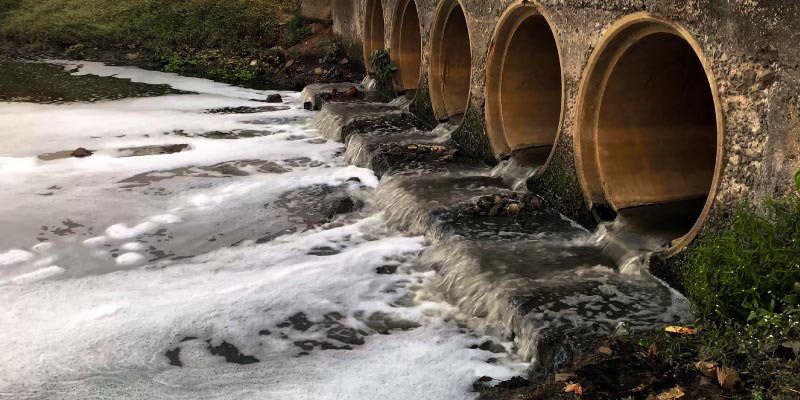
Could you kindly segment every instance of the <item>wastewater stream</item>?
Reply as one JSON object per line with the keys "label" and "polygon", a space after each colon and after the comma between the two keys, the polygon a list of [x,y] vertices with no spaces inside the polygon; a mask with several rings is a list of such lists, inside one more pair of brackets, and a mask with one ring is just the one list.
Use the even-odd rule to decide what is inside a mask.
{"label": "wastewater stream", "polygon": [[[477,214],[471,205],[495,196],[534,200],[521,183],[531,172],[508,162],[494,169],[470,162],[428,163],[389,172],[370,168],[370,150],[381,143],[448,145],[452,125],[428,129],[407,118],[404,102],[337,105],[339,112],[305,110],[308,93],[248,89],[201,79],[89,62],[0,62],[0,296],[0,398],[125,398],[440,399],[474,398],[473,383],[486,376],[497,382],[565,361],[576,354],[581,338],[675,322],[687,315],[685,300],[646,272],[641,255],[608,251],[607,228],[591,233],[551,209],[504,219]],[[345,120],[368,116],[360,134],[342,130]]]}

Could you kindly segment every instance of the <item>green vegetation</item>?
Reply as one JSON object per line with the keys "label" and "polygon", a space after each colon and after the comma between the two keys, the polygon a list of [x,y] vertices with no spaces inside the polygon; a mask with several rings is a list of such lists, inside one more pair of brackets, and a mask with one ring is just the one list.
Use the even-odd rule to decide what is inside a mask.
{"label": "green vegetation", "polygon": [[[800,397],[800,295],[800,196],[793,194],[777,199],[767,199],[759,209],[747,203],[734,211],[729,227],[706,235],[690,250],[686,260],[685,282],[688,295],[696,309],[700,334],[694,337],[674,338],[666,341],[668,357],[676,362],[686,362],[696,359],[733,367],[741,377],[740,395],[744,398],[769,399],[795,399]],[[800,192],[800,173],[797,174],[797,185]]]}
{"label": "green vegetation", "polygon": [[376,81],[378,91],[385,97],[390,99],[396,97],[397,93],[394,89],[393,80],[394,75],[398,68],[392,63],[389,50],[385,49],[377,49],[372,52],[369,59],[371,68]]}
{"label": "green vegetation", "polygon": [[95,50],[120,50],[134,52],[142,50],[154,54],[166,71],[180,73],[206,73],[219,78],[231,80],[250,80],[270,69],[270,50],[278,46],[289,47],[302,41],[311,32],[299,15],[300,0],[231,0],[227,1],[207,0],[0,0],[0,39],[18,43],[30,49],[64,51],[67,57],[82,58]]}

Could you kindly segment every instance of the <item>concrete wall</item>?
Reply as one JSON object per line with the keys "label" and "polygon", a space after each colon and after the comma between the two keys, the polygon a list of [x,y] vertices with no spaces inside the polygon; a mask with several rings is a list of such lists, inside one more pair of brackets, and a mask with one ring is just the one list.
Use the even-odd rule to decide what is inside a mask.
{"label": "concrete wall", "polygon": [[[686,30],[696,42],[716,80],[724,125],[724,134],[721,173],[708,220],[717,221],[742,199],[754,199],[788,192],[791,188],[792,176],[800,167],[800,47],[800,2],[779,0],[539,0],[538,5],[551,25],[561,50],[564,99],[563,121],[550,162],[537,180],[536,187],[559,209],[576,218],[585,217],[587,209],[576,172],[574,148],[576,105],[582,80],[591,54],[607,30],[619,19],[637,12],[646,12],[675,23]],[[497,160],[486,134],[485,111],[486,60],[498,22],[506,9],[522,0],[460,0],[465,12],[470,35],[473,71],[471,81],[471,96],[463,128],[453,137],[468,151],[490,162]],[[429,93],[430,35],[439,0],[416,0],[422,35],[422,75],[414,107],[421,117],[432,118]],[[363,31],[365,0],[334,0],[333,13],[335,30],[358,46]],[[386,48],[390,48],[394,12],[399,0],[383,0],[386,37]]]}

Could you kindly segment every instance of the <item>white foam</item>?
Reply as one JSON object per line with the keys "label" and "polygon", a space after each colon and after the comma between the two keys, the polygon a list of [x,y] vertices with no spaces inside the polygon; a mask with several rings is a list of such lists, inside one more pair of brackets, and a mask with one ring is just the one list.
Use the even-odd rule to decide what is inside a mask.
{"label": "white foam", "polygon": [[130,252],[135,252],[143,250],[145,246],[141,243],[137,242],[129,242],[121,246],[121,250],[124,250]]}
{"label": "white foam", "polygon": [[0,267],[4,267],[22,263],[27,261],[34,257],[33,253],[24,250],[18,249],[12,249],[0,254]]}
{"label": "white foam", "polygon": [[[368,211],[335,221],[336,225],[311,229],[275,205],[279,201],[302,203],[291,191],[317,185],[339,185],[356,176],[364,187],[376,187],[379,181],[369,170],[348,166],[336,155],[343,147],[335,142],[309,143],[296,137],[315,137],[317,132],[306,124],[310,113],[297,108],[247,115],[205,113],[212,108],[264,105],[250,101],[275,92],[244,89],[199,79],[84,62],[78,74],[96,74],[170,86],[198,93],[95,103],[49,105],[0,102],[0,185],[16,189],[0,193],[7,223],[1,240],[5,249],[28,249],[35,238],[45,234],[54,244],[33,249],[36,254],[20,250],[0,254],[4,283],[0,288],[0,348],[13,350],[0,353],[0,393],[13,393],[16,398],[232,398],[341,399],[472,398],[471,383],[483,374],[502,379],[523,372],[527,365],[469,347],[478,340],[454,323],[452,307],[436,298],[406,308],[397,301],[436,277],[430,272],[411,269],[394,275],[376,275],[375,270],[391,259],[411,263],[424,244],[421,237],[406,237],[387,228],[381,215]],[[319,324],[304,332],[278,326],[299,311],[317,323],[334,310],[350,328],[369,330],[359,316],[380,312],[419,323],[420,327],[407,332],[365,336],[365,344],[346,351],[316,351],[299,358],[295,340],[326,340]],[[207,341],[217,344],[226,341],[263,362],[240,367],[208,352]],[[290,171],[262,172],[252,163],[240,168],[250,175],[231,176],[204,167],[237,160],[267,160]],[[120,157],[119,148],[186,143],[191,148],[180,153],[142,157]],[[92,157],[41,161],[36,155],[80,147],[98,151]],[[234,140],[213,140],[194,133],[253,129],[262,135]],[[180,344],[183,368],[171,367],[164,353]],[[249,240],[238,241],[217,235],[222,224]],[[129,178],[143,174],[156,180],[131,188]],[[340,252],[326,256],[308,254],[323,246]],[[280,228],[270,242],[255,244],[256,238]],[[281,93],[289,103],[298,93]],[[497,364],[485,363],[488,357],[500,358]],[[263,328],[274,332],[269,336],[258,335]],[[143,266],[151,256],[162,259]],[[186,335],[198,338],[181,344]],[[176,129],[190,136],[176,136]]]}
{"label": "white foam", "polygon": [[172,214],[163,214],[157,215],[149,218],[149,220],[158,224],[174,224],[179,223],[183,220],[179,216]]}
{"label": "white foam", "polygon": [[158,228],[158,224],[151,222],[144,222],[132,227],[125,224],[116,224],[107,228],[105,232],[108,237],[117,240],[125,240],[134,239],[154,230]]}
{"label": "white foam", "polygon": [[119,255],[116,260],[117,265],[124,266],[129,266],[137,264],[143,261],[145,257],[141,254],[134,252],[130,252]]}
{"label": "white foam", "polygon": [[11,281],[16,284],[27,284],[47,279],[61,274],[65,272],[64,269],[57,266],[52,266],[45,268],[41,269],[25,274],[15,277]]}
{"label": "white foam", "polygon": [[90,247],[94,247],[101,246],[105,244],[109,241],[109,238],[105,236],[97,236],[99,237],[95,237],[88,239],[84,240],[82,243],[87,246]]}

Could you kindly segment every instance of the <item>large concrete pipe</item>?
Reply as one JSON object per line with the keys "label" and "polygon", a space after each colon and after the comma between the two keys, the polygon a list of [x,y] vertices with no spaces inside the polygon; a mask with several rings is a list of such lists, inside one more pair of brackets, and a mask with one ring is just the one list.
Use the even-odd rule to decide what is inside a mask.
{"label": "large concrete pipe", "polygon": [[472,66],[472,58],[469,32],[463,7],[458,0],[446,0],[440,4],[433,25],[431,39],[430,88],[430,95],[434,114],[438,120],[460,120],[465,113],[469,102]]}
{"label": "large concrete pipe", "polygon": [[577,110],[576,155],[578,174],[589,205],[606,205],[618,213],[626,230],[656,238],[669,243],[669,252],[677,252],[694,238],[708,214],[717,186],[722,157],[723,123],[714,77],[697,44],[690,34],[675,24],[642,13],[629,16],[613,26],[601,41],[591,58],[584,77]]}
{"label": "large concrete pipe", "polygon": [[395,76],[395,88],[400,91],[416,90],[419,84],[421,69],[421,37],[419,16],[415,0],[402,0],[398,2],[393,21],[394,25],[391,40],[391,56],[397,68]]}
{"label": "large concrete pipe", "polygon": [[542,166],[548,159],[559,132],[563,113],[563,82],[560,53],[553,29],[537,7],[530,2],[522,2],[511,7],[501,19],[496,30],[488,59],[486,89],[486,109],[487,129],[494,152],[500,156],[515,152],[524,153],[523,159],[532,166]]}
{"label": "large concrete pipe", "polygon": [[369,72],[373,72],[370,60],[372,52],[376,50],[380,50],[385,48],[385,35],[384,12],[382,0],[367,0],[366,5],[364,23],[364,37],[363,41],[364,53],[364,64]]}

